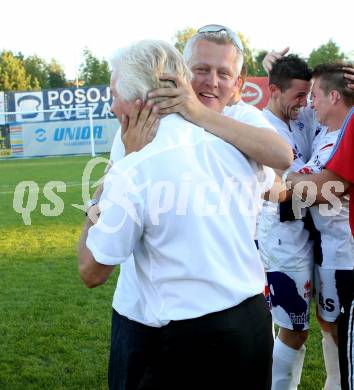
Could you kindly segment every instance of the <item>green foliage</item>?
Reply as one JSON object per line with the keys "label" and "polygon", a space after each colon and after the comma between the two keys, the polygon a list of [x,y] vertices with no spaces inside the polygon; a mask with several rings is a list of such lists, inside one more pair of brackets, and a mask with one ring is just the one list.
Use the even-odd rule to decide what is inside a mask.
{"label": "green foliage", "polygon": [[262,62],[264,58],[268,52],[265,50],[260,50],[262,51],[258,51],[255,56],[255,72],[254,76],[262,77],[267,76],[267,74],[263,67]]}
{"label": "green foliage", "polygon": [[316,49],[311,52],[309,56],[308,61],[309,66],[313,68],[318,65],[324,63],[339,61],[345,60],[345,54],[341,52],[339,47],[331,38],[327,43],[322,45]]}
{"label": "green foliage", "polygon": [[244,48],[244,62],[247,66],[247,75],[250,76],[254,76],[255,74],[255,62],[253,56],[253,52],[251,48],[250,47],[249,40],[241,33],[239,32],[237,33],[240,38]]}
{"label": "green foliage", "polygon": [[80,79],[85,83],[83,84],[87,86],[103,84],[109,84],[110,80],[110,71],[108,62],[104,59],[100,60],[86,47],[83,54],[84,58],[84,62],[80,66]]}
{"label": "green foliage", "polygon": [[178,30],[174,37],[175,42],[174,45],[179,51],[179,52],[183,54],[183,52],[186,42],[197,33],[197,29],[190,27],[188,27],[183,30]]}
{"label": "green foliage", "polygon": [[36,55],[32,55],[23,59],[24,66],[28,75],[30,75],[31,79],[31,85],[32,89],[45,89],[49,88],[49,82],[48,65],[45,60]]}
{"label": "green foliage", "polygon": [[25,68],[21,59],[17,57],[10,51],[3,51],[0,55],[0,90],[4,91],[25,90],[31,90],[31,77],[27,75]]}
{"label": "green foliage", "polygon": [[354,63],[354,50],[349,51],[351,52],[346,53],[346,58],[350,63]]}
{"label": "green foliage", "polygon": [[48,66],[48,74],[49,88],[61,88],[66,86],[66,80],[64,71],[61,65],[54,59],[52,59]]}
{"label": "green foliage", "polygon": [[45,60],[36,55],[25,57],[22,53],[14,54],[10,51],[4,51],[0,53],[0,90],[5,91],[28,90],[36,90],[50,88],[66,87],[66,80],[64,71],[61,65],[54,59],[48,64]]}

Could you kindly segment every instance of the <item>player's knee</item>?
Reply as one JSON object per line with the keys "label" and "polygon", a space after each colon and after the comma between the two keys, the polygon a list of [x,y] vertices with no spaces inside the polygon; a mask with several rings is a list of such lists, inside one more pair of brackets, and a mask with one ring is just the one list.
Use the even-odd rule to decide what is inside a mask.
{"label": "player's knee", "polygon": [[308,335],[308,330],[303,330],[305,331],[295,331],[293,337],[293,339],[296,344],[296,349],[300,349],[305,343],[307,341]]}
{"label": "player's knee", "polygon": [[318,318],[323,336],[324,336],[329,333],[335,343],[338,344],[338,335],[337,322],[330,322],[326,321],[319,317]]}
{"label": "player's knee", "polygon": [[306,341],[308,337],[308,330],[298,331],[289,330],[289,329],[280,328],[279,334],[280,340],[290,347],[294,349],[298,350],[303,346]]}
{"label": "player's knee", "polygon": [[338,345],[338,332],[337,323],[331,323],[330,328],[330,333],[336,345]]}

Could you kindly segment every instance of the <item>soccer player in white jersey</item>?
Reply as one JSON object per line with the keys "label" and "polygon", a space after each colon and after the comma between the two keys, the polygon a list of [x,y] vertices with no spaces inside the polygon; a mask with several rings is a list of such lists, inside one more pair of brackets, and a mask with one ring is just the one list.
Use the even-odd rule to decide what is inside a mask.
{"label": "soccer player in white jersey", "polygon": [[[315,287],[318,318],[321,326],[323,338],[322,342],[326,369],[328,374],[324,390],[341,390],[338,362],[337,341],[337,320],[340,314],[341,307],[345,307],[350,300],[353,289],[351,285],[354,263],[354,240],[351,233],[349,223],[349,196],[345,195],[340,200],[333,195],[329,188],[338,183],[330,182],[326,189],[322,188],[322,200],[330,203],[331,207],[326,204],[319,204],[312,206],[310,210],[315,227],[319,233],[320,250],[315,257]],[[316,67],[313,72],[314,82],[312,90],[313,106],[319,121],[327,126],[327,130],[321,134],[313,148],[313,153],[310,160],[299,170],[299,174],[290,174],[288,179],[297,183],[302,180],[308,180],[309,175],[318,174],[326,164],[335,145],[340,132],[340,128],[354,103],[354,91],[348,88],[343,69],[348,64],[337,63],[333,64],[323,64]],[[348,387],[348,382],[343,378],[343,389]]]}
{"label": "soccer player in white jersey", "polygon": [[[275,341],[273,356],[272,389],[278,390],[296,389],[300,381],[305,352],[304,344],[308,335],[310,302],[311,298],[313,261],[313,246],[303,220],[295,220],[292,211],[291,202],[278,204],[265,201],[263,207],[259,223],[258,234],[259,249],[267,273],[268,287],[270,292],[273,320],[280,328]],[[312,75],[305,61],[294,55],[290,55],[279,59],[274,63],[269,75],[270,100],[267,107],[263,112],[265,116],[293,149],[294,159],[291,169],[296,170],[303,166],[311,154],[311,147],[313,136],[321,130],[310,107],[307,107],[307,98],[310,88],[310,82]]]}

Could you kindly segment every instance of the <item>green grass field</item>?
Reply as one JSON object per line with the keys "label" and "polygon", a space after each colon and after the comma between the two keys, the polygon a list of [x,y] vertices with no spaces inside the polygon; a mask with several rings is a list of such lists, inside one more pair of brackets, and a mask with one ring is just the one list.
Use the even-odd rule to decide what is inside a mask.
{"label": "green grass field", "polygon": [[[47,389],[107,389],[106,376],[110,334],[111,301],[118,273],[114,273],[105,285],[92,290],[86,289],[80,281],[77,269],[76,247],[84,218],[83,213],[71,204],[82,204],[81,187],[81,175],[89,157],[63,157],[23,160],[0,160],[0,279],[1,283],[0,308],[0,390]],[[323,389],[324,371],[319,328],[312,319],[312,328],[307,348],[304,370],[300,389],[307,390]],[[37,206],[31,214],[31,225],[25,225],[20,214],[13,210],[14,188],[22,181],[32,181],[37,182],[40,190]],[[64,200],[64,212],[55,217],[44,217],[41,212],[41,205],[50,203],[43,195],[43,188],[46,183],[55,180],[67,183],[66,192],[57,194]],[[102,163],[94,170],[91,180],[97,180],[102,174],[104,167]]]}

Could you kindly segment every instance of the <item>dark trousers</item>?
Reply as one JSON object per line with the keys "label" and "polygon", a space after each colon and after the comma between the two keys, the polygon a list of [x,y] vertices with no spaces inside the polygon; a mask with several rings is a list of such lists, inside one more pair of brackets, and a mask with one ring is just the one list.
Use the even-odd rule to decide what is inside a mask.
{"label": "dark trousers", "polygon": [[271,389],[271,375],[273,342],[271,316],[269,310],[266,306],[264,296],[260,294],[245,301],[233,308],[210,314],[194,319],[179,321],[172,321],[166,326],[162,328],[161,348],[153,363],[146,373],[140,385],[139,390],[204,390],[208,389],[219,390],[229,390],[233,389],[246,390],[266,390]]}
{"label": "dark trousers", "polygon": [[341,289],[338,293],[342,309],[338,319],[338,345],[339,359],[341,378],[341,386],[342,390],[354,390],[354,271],[350,274],[346,271],[342,273],[346,279],[341,281]]}
{"label": "dark trousers", "polygon": [[161,328],[154,328],[132,321],[113,310],[112,317],[111,344],[108,378],[110,390],[136,390],[146,370],[155,356],[155,352],[159,350],[159,341],[161,333]]}

